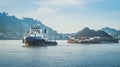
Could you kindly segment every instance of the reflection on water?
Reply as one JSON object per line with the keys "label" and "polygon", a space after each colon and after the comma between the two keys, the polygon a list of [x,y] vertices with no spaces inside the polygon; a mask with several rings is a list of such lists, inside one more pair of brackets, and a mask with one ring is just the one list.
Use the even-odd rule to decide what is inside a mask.
{"label": "reflection on water", "polygon": [[119,67],[120,65],[120,44],[92,44],[88,45],[74,44],[69,44],[65,41],[58,41],[58,45],[56,46],[37,47],[22,47],[22,43],[21,40],[0,40],[0,67]]}

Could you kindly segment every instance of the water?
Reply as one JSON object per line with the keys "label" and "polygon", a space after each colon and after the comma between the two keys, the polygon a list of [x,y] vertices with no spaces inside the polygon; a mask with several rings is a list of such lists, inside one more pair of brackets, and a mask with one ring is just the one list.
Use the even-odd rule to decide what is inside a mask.
{"label": "water", "polygon": [[23,43],[22,45],[21,40],[0,40],[0,67],[120,67],[120,43],[116,44],[92,44],[88,45],[84,44],[85,45],[77,44],[69,44],[65,41],[58,41],[58,45],[56,46],[37,47],[22,47]]}

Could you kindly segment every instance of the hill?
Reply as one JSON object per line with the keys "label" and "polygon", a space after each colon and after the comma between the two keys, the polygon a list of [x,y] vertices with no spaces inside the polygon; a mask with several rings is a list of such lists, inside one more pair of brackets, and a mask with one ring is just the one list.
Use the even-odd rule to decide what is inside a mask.
{"label": "hill", "polygon": [[48,33],[49,38],[50,37],[54,37],[53,36],[57,37],[58,33],[56,31],[49,27],[41,23],[43,22],[36,20],[32,18],[24,18],[20,19],[14,16],[9,16],[8,13],[4,12],[2,13],[0,13],[0,39],[22,39],[26,32],[27,31],[31,28],[31,26],[36,24],[40,24],[41,28],[43,29],[47,29]]}
{"label": "hill", "polygon": [[78,37],[76,36],[83,37],[99,37],[97,36],[102,37],[112,38],[112,36],[111,36],[105,32],[100,30],[96,31],[92,30],[87,27],[82,30],[78,32],[77,32],[75,36]]}
{"label": "hill", "polygon": [[101,30],[107,33],[113,37],[115,38],[119,38],[118,37],[120,34],[118,33],[119,31],[113,28],[107,27],[103,28]]}

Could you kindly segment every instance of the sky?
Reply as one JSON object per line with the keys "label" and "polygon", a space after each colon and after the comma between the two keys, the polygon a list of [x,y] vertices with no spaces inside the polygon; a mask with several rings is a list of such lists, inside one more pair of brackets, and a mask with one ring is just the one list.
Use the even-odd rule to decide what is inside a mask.
{"label": "sky", "polygon": [[88,27],[95,30],[98,30],[104,27],[109,27],[114,28],[118,30],[120,30],[120,0],[0,0],[0,12],[6,12],[10,14],[8,15],[14,15],[19,18],[26,17],[28,17],[36,19],[40,21],[44,24],[55,30],[60,33],[73,33],[81,30],[85,27]]}

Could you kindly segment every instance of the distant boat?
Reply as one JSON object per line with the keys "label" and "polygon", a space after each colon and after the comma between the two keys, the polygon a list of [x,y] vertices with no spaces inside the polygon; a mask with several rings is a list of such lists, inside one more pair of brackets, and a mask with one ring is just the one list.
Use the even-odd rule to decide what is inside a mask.
{"label": "distant boat", "polygon": [[75,33],[77,34],[71,37],[69,37],[68,43],[89,43],[87,44],[96,43],[118,43],[118,40],[114,38],[105,32],[100,30],[96,31],[92,30],[87,27],[85,28],[77,33]]}
{"label": "distant boat", "polygon": [[47,31],[45,28],[44,30],[40,29],[40,26],[38,25],[36,25],[32,27],[31,26],[30,31],[28,31],[26,36],[23,38],[23,42],[24,46],[44,46],[57,45],[57,42],[53,39],[54,40],[49,40],[46,33],[47,33]]}
{"label": "distant boat", "polygon": [[102,43],[100,39],[100,37],[81,37],[78,39],[73,38],[75,37],[70,37],[70,40],[69,38],[68,43],[82,43],[91,44],[98,43]]}

